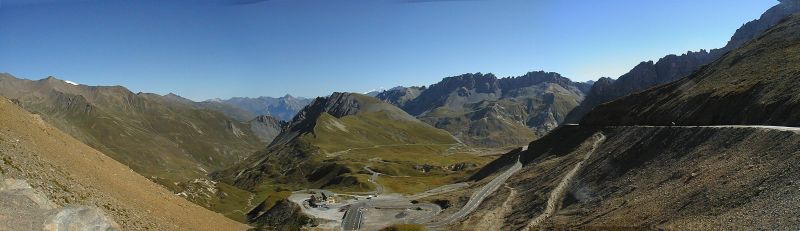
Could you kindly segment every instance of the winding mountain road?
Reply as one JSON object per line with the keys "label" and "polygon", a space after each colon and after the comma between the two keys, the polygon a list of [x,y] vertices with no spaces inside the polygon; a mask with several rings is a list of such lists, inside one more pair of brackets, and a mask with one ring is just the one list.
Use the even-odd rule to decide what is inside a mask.
{"label": "winding mountain road", "polygon": [[593,144],[591,149],[564,177],[557,186],[550,194],[546,207],[543,213],[529,222],[524,231],[528,231],[537,226],[550,217],[559,210],[566,195],[567,190],[574,180],[575,177],[579,171],[583,168],[585,161],[589,159],[598,147],[606,138],[602,133],[598,133],[598,138]]}
{"label": "winding mountain road", "polygon": [[518,156],[516,163],[509,168],[503,173],[495,178],[473,194],[465,206],[455,213],[439,221],[426,224],[424,225],[430,228],[437,228],[451,223],[464,217],[474,211],[487,197],[493,193],[500,187],[515,173],[523,168]]}
{"label": "winding mountain road", "polygon": [[384,186],[378,183],[377,180],[378,176],[382,173],[376,172],[374,171],[369,168],[369,166],[365,166],[364,169],[370,173],[371,173],[371,175],[368,181],[376,185],[376,190],[371,194],[380,195],[378,194],[383,194],[384,190]]}

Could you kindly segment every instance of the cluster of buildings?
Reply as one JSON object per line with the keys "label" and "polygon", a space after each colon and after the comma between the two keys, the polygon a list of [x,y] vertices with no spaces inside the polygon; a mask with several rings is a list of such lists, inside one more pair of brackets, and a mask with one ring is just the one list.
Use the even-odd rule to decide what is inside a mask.
{"label": "cluster of buildings", "polygon": [[312,207],[325,207],[330,204],[334,204],[337,203],[336,197],[334,193],[330,191],[324,190],[315,190],[310,197],[309,201],[309,205]]}

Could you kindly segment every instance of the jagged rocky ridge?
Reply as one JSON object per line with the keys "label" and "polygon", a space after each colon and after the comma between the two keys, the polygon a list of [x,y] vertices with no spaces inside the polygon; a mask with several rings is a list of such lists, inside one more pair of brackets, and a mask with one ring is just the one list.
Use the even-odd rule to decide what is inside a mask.
{"label": "jagged rocky ridge", "polygon": [[800,19],[794,17],[769,30],[760,37],[731,52],[687,78],[642,92],[599,106],[585,117],[580,123],[590,125],[677,125],[761,124],[770,125],[800,126],[800,66],[796,65],[800,60]]}
{"label": "jagged rocky ridge", "polygon": [[516,146],[526,143],[530,140],[547,133],[563,121],[568,112],[582,101],[585,92],[589,90],[590,84],[573,82],[557,73],[539,72],[531,72],[519,77],[498,78],[492,74],[477,73],[445,78],[440,82],[427,87],[396,88],[379,94],[377,98],[395,104],[421,120],[434,126],[448,131],[468,144],[486,147],[497,147]]}
{"label": "jagged rocky ridge", "polygon": [[591,89],[583,102],[568,115],[566,121],[572,123],[578,122],[583,116],[595,107],[604,103],[612,101],[621,97],[653,87],[680,79],[693,73],[703,66],[719,58],[728,52],[737,48],[757,37],[770,28],[789,16],[800,11],[800,3],[796,0],[782,0],[781,3],[769,9],[758,19],[747,23],[737,30],[725,47],[709,51],[691,52],[681,55],[668,55],[656,62],[643,62],[636,66],[628,73],[615,80],[608,78],[601,78]]}

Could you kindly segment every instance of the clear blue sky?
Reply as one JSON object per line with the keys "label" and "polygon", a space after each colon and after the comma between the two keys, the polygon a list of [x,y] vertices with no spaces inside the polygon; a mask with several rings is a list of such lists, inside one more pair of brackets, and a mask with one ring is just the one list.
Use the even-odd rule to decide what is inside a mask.
{"label": "clear blue sky", "polygon": [[287,93],[306,97],[326,95],[334,91],[364,92],[383,87],[433,84],[444,77],[470,72],[491,72],[501,76],[521,75],[529,71],[554,71],[580,82],[606,76],[617,78],[641,61],[654,60],[671,53],[722,47],[740,25],[754,19],[778,1],[766,0],[681,0],[659,1],[609,0],[324,0],[196,0],[192,1],[162,0],[0,0],[0,71],[31,79],[39,79],[50,75],[88,85],[124,85],[132,90],[164,94],[172,92],[197,100],[238,96],[279,96]]}

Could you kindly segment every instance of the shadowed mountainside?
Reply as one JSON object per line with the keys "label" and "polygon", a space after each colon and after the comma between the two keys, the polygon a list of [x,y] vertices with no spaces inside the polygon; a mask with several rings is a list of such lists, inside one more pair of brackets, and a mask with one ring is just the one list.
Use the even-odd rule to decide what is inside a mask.
{"label": "shadowed mountainside", "polygon": [[800,96],[797,92],[800,87],[800,61],[800,19],[795,16],[770,30],[741,48],[731,52],[693,75],[670,84],[635,94],[601,106],[588,114],[581,123],[588,125],[669,125],[673,123],[680,125],[756,124],[771,125],[800,126]]}
{"label": "shadowed mountainside", "polygon": [[600,78],[588,93],[585,100],[568,115],[566,121],[570,123],[578,122],[583,116],[594,108],[604,103],[659,85],[672,82],[692,74],[703,66],[708,64],[735,49],[758,37],[770,28],[791,15],[800,11],[800,1],[794,0],[782,0],[781,3],[768,10],[758,19],[747,23],[737,30],[725,47],[709,51],[691,52],[678,56],[674,55],[668,55],[656,62],[643,62],[636,66],[628,73],[615,80],[608,78]]}

